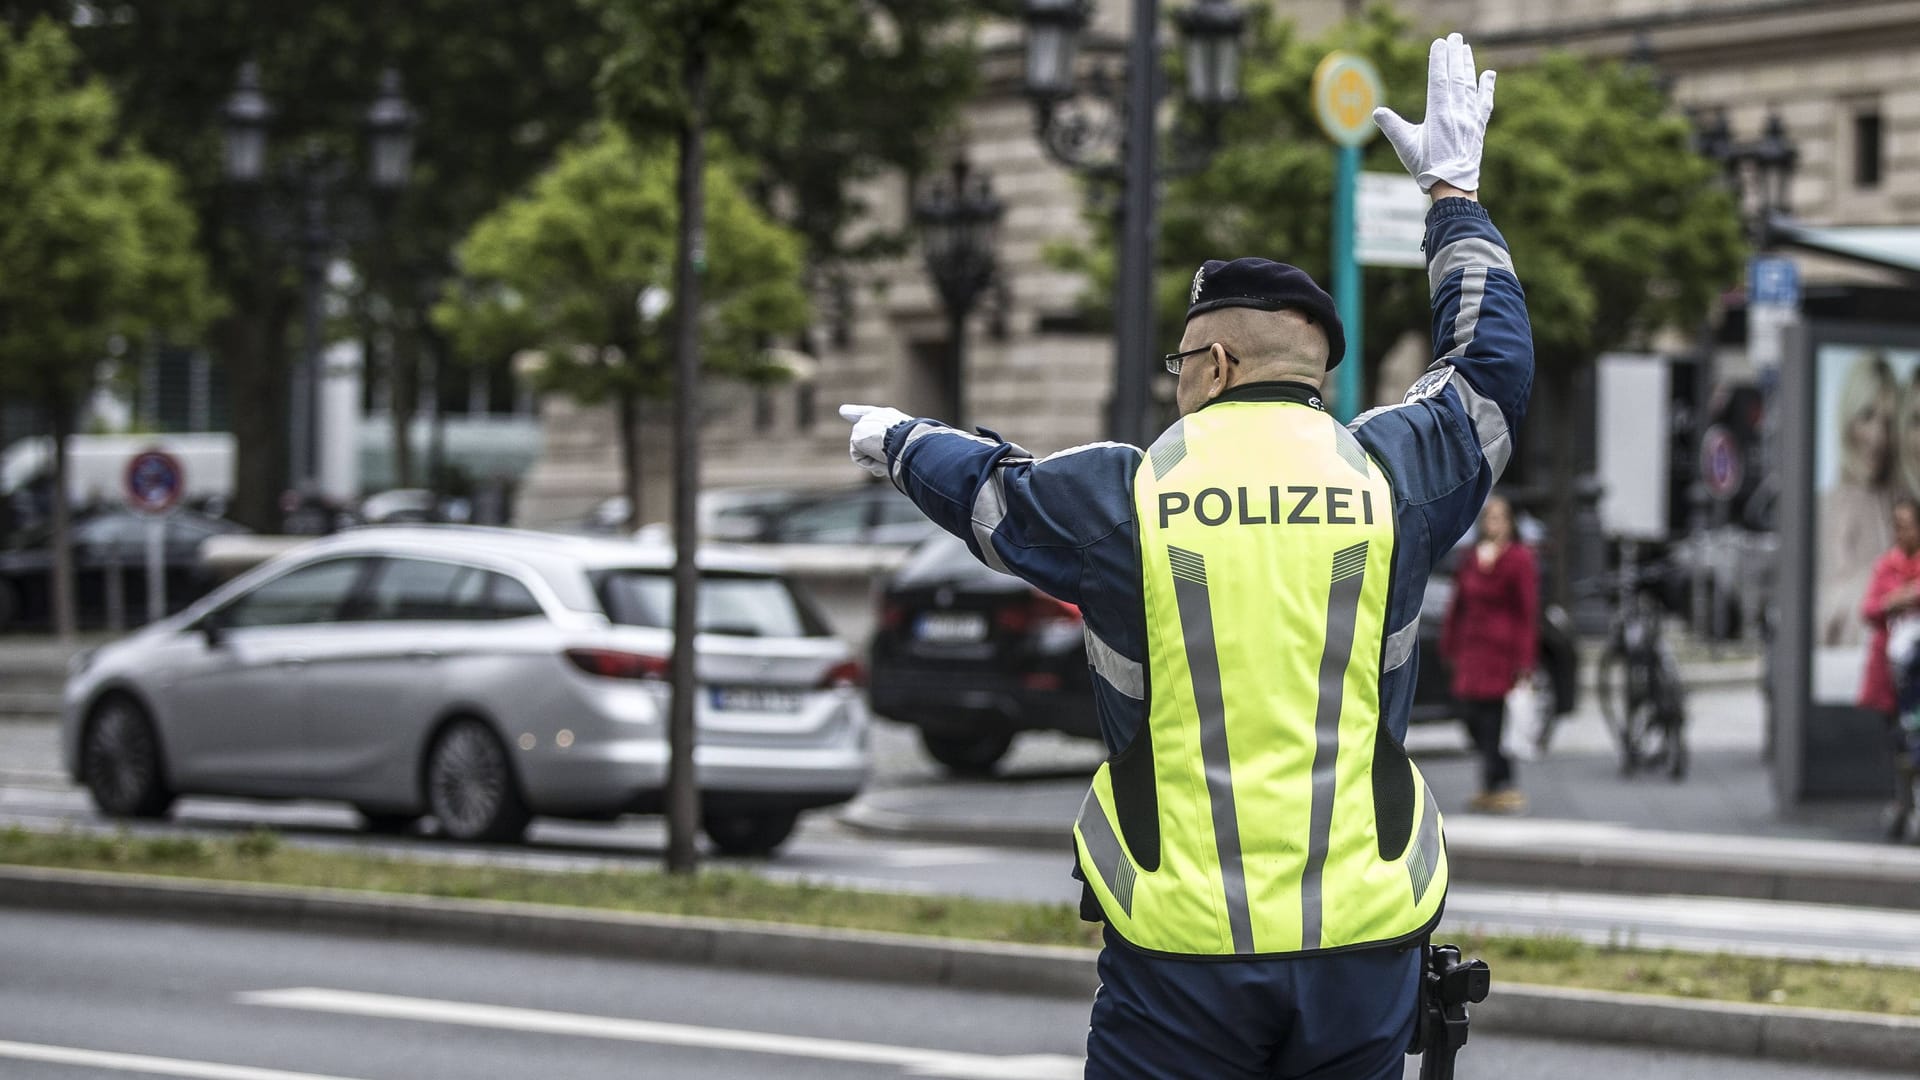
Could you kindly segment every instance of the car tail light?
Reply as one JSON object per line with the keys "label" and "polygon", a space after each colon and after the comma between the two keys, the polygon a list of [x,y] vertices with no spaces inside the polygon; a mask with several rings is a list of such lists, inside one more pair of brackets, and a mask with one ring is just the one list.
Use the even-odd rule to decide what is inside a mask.
{"label": "car tail light", "polygon": [[1030,690],[1046,692],[1061,690],[1063,684],[1063,679],[1059,674],[1051,672],[1030,672],[1022,676],[1021,681],[1023,688]]}
{"label": "car tail light", "polygon": [[1031,630],[1045,630],[1062,627],[1078,630],[1082,622],[1081,610],[1075,605],[1061,601],[1047,594],[1035,590],[1026,597],[1001,607],[995,612],[995,623],[1004,631],[1014,634],[1026,633]]}
{"label": "car tail light", "polygon": [[579,669],[589,674],[607,678],[649,680],[664,680],[669,677],[670,663],[668,658],[608,649],[580,648],[567,650],[566,657]]}
{"label": "car tail light", "polygon": [[854,660],[847,660],[833,666],[823,677],[818,687],[822,689],[845,688],[858,688],[864,686],[866,681],[865,672],[860,663]]}
{"label": "car tail light", "polygon": [[882,606],[880,617],[880,624],[882,629],[892,631],[900,629],[907,622],[907,610],[904,604],[896,600],[888,599]]}

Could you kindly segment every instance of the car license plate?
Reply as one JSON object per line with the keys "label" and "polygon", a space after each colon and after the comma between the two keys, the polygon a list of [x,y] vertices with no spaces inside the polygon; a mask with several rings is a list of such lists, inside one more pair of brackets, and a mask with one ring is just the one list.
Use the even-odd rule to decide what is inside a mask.
{"label": "car license plate", "polygon": [[973,643],[985,640],[987,633],[987,621],[984,614],[973,612],[943,612],[924,614],[917,620],[916,637],[921,641],[934,644],[950,644]]}
{"label": "car license plate", "polygon": [[712,702],[715,709],[732,712],[787,713],[798,712],[801,707],[801,694],[798,690],[757,687],[713,687],[712,692]]}

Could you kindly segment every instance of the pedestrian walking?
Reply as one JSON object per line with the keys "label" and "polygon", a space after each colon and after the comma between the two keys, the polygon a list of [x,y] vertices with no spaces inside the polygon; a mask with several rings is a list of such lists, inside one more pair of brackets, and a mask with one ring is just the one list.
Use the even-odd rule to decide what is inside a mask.
{"label": "pedestrian walking", "polygon": [[1529,393],[1534,360],[1523,295],[1504,241],[1477,200],[1479,164],[1495,75],[1475,75],[1471,49],[1456,35],[1432,44],[1425,120],[1417,126],[1384,109],[1374,117],[1433,203],[1426,219],[1434,363],[1399,404],[1372,410],[1345,427],[1326,413],[1321,394],[1327,371],[1345,357],[1345,334],[1332,299],[1302,270],[1262,258],[1206,261],[1193,275],[1180,350],[1166,357],[1181,417],[1146,450],[1110,442],[1078,447],[1039,459],[990,432],[971,433],[878,406],[843,405],[854,462],[891,481],[981,560],[1081,608],[1101,730],[1112,755],[1097,771],[1073,829],[1084,916],[1106,923],[1088,1044],[1088,1077],[1399,1077],[1414,1032],[1425,943],[1439,916],[1449,880],[1440,813],[1402,744],[1413,694],[1420,601],[1429,572],[1468,528],[1507,462]]}
{"label": "pedestrian walking", "polygon": [[1453,594],[1438,647],[1451,668],[1451,692],[1481,761],[1480,791],[1469,801],[1471,810],[1518,814],[1527,808],[1526,796],[1517,788],[1514,764],[1505,742],[1509,697],[1517,694],[1530,695],[1537,654],[1538,570],[1529,547],[1517,541],[1512,506],[1503,496],[1488,498],[1480,515],[1478,540],[1456,568]]}
{"label": "pedestrian walking", "polygon": [[1920,696],[1920,502],[1904,497],[1895,502],[1891,515],[1894,544],[1876,560],[1859,614],[1872,631],[1858,705],[1879,714],[1885,722],[1895,773],[1894,796],[1883,817],[1887,837],[1904,839],[1916,825],[1914,796],[1915,764],[1912,742],[1920,732],[1908,730],[1920,717],[1916,701]]}

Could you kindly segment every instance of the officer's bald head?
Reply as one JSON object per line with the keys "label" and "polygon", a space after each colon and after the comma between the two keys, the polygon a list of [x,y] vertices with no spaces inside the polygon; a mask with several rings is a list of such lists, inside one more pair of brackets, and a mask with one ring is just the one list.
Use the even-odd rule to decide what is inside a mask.
{"label": "officer's bald head", "polygon": [[1271,311],[1248,307],[1225,307],[1197,314],[1188,322],[1181,346],[1183,350],[1203,347],[1217,340],[1240,362],[1240,370],[1232,372],[1228,384],[1286,379],[1320,384],[1326,372],[1329,356],[1329,343],[1325,331],[1307,315],[1293,310]]}

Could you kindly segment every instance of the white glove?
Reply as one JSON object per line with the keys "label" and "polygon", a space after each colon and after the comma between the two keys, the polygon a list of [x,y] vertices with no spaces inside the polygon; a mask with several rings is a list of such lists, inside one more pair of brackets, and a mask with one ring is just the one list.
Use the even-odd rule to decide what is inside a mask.
{"label": "white glove", "polygon": [[1429,74],[1425,118],[1421,124],[1412,124],[1387,107],[1376,108],[1372,116],[1424,193],[1440,181],[1465,191],[1477,191],[1486,124],[1493,108],[1496,73],[1490,69],[1476,79],[1472,48],[1456,33],[1434,41],[1429,54]]}
{"label": "white glove", "polygon": [[868,405],[843,404],[839,408],[839,416],[853,424],[850,440],[850,457],[855,464],[877,477],[887,477],[888,466],[885,448],[885,437],[893,425],[913,419],[894,408]]}

